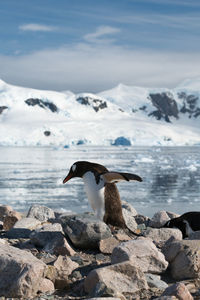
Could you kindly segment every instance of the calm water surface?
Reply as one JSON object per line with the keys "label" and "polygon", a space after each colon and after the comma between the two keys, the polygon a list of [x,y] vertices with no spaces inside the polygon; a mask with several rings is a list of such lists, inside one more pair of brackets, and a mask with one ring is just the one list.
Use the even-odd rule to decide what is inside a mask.
{"label": "calm water surface", "polygon": [[121,182],[118,186],[122,200],[126,200],[132,204],[140,214],[146,215],[150,217],[158,210],[166,210],[181,213],[193,210],[200,210],[200,147],[132,147],[128,148],[120,147],[91,147],[81,146],[76,148],[64,149],[40,148],[28,148],[0,147],[0,203],[12,205],[16,210],[25,211],[33,204],[38,204],[45,205],[59,211],[71,211],[76,212],[91,211],[84,190],[82,179],[73,179],[63,186],[62,181],[68,172],[70,166],[77,160],[86,160],[101,163],[111,170],[130,172],[140,175],[143,179],[143,183],[135,182]]}

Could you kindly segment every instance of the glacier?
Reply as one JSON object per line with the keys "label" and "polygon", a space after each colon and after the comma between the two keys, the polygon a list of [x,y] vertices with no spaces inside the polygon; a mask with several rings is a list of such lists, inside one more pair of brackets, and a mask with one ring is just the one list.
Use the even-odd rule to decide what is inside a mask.
{"label": "glacier", "polygon": [[128,86],[121,84],[109,90],[101,92],[97,94],[89,93],[85,93],[75,94],[70,91],[57,92],[57,91],[39,90],[11,85],[0,79],[0,146],[46,146],[66,148],[84,145],[103,146],[171,146],[200,145],[200,78],[186,80],[174,89],[162,88],[151,88]]}

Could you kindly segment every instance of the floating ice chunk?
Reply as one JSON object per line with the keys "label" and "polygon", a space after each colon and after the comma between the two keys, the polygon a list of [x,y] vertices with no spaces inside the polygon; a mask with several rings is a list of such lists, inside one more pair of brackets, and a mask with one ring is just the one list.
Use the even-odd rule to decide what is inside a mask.
{"label": "floating ice chunk", "polygon": [[167,203],[171,204],[173,201],[173,199],[169,198],[168,200],[167,198]]}
{"label": "floating ice chunk", "polygon": [[196,166],[192,164],[193,165],[188,166],[187,169],[192,172],[196,172],[197,171],[197,167]]}
{"label": "floating ice chunk", "polygon": [[137,163],[154,163],[154,159],[153,159],[149,157],[143,157],[139,159],[136,159],[135,162]]}

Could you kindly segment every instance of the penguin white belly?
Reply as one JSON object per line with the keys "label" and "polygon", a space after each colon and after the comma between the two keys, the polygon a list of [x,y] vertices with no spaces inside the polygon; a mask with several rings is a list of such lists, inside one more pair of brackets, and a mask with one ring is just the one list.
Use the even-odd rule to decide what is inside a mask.
{"label": "penguin white belly", "polygon": [[188,221],[186,220],[182,221],[186,224],[186,235],[188,236],[194,232],[191,227]]}
{"label": "penguin white belly", "polygon": [[103,219],[105,212],[104,190],[104,181],[102,180],[101,179],[97,185],[95,177],[93,173],[89,171],[85,173],[82,178],[83,178],[85,189],[89,202],[96,215],[98,219],[103,220]]}

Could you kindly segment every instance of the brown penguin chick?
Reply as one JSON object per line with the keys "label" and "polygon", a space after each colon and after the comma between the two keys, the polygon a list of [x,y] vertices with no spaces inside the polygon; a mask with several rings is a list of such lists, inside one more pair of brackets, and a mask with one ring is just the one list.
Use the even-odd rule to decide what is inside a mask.
{"label": "brown penguin chick", "polygon": [[106,183],[104,192],[105,196],[105,213],[103,219],[103,221],[107,224],[108,224],[121,228],[126,228],[126,226],[122,211],[121,201],[119,192],[117,188],[116,184],[112,183]]}
{"label": "brown penguin chick", "polygon": [[141,177],[137,175],[128,173],[116,172],[109,172],[107,168],[102,165],[85,161],[76,161],[71,167],[68,174],[63,181],[64,184],[71,179],[75,177],[79,177],[83,179],[87,196],[92,208],[95,213],[97,218],[103,221],[108,224],[122,228],[126,228],[126,226],[122,212],[122,209],[120,197],[117,187],[115,183],[122,181],[132,181],[130,180],[142,181]]}

